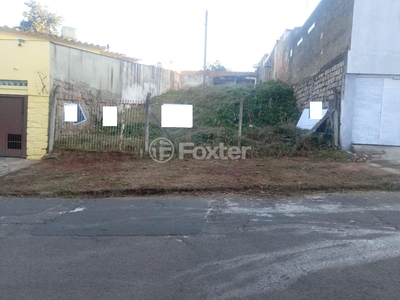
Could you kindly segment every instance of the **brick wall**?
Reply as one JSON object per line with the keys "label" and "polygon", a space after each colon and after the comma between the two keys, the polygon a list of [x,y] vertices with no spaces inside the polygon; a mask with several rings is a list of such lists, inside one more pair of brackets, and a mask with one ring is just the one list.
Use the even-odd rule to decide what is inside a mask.
{"label": "brick wall", "polygon": [[342,86],[344,82],[345,68],[345,59],[342,55],[335,60],[330,64],[324,67],[317,75],[310,77],[295,85],[294,88],[299,108],[303,109],[309,106],[309,101],[322,101],[324,108],[328,108],[328,101],[335,99],[335,87],[339,93],[342,91]]}

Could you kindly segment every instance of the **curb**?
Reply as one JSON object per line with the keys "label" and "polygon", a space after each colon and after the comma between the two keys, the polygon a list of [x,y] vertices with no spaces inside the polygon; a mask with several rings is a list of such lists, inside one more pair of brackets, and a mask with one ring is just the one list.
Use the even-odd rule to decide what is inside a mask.
{"label": "curb", "polygon": [[382,170],[393,174],[400,175],[400,170],[398,170],[388,167],[384,167],[379,164],[371,162],[367,162],[368,165],[372,167],[379,168]]}
{"label": "curb", "polygon": [[23,197],[46,198],[99,198],[118,197],[141,196],[167,195],[180,194],[195,194],[218,193],[227,193],[231,192],[242,193],[253,193],[271,196],[290,196],[308,193],[322,192],[325,193],[340,193],[353,191],[400,191],[400,182],[388,182],[382,185],[368,185],[346,186],[335,187],[329,186],[281,186],[277,185],[273,186],[253,186],[231,187],[215,187],[193,188],[179,188],[175,187],[169,188],[152,188],[120,189],[115,189],[75,191],[41,192],[10,192],[1,193],[0,197]]}
{"label": "curb", "polygon": [[7,175],[9,172],[10,174],[11,169],[8,164],[1,164],[0,167],[0,177]]}

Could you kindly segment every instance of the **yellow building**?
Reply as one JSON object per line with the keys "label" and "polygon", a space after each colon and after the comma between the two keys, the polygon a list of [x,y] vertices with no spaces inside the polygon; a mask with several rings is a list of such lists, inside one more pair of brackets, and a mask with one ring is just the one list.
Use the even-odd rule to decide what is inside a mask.
{"label": "yellow building", "polygon": [[39,159],[46,153],[48,138],[48,124],[50,81],[50,65],[49,54],[50,50],[49,41],[39,36],[24,33],[6,28],[0,28],[0,125],[0,156],[6,156],[27,157],[33,159]]}
{"label": "yellow building", "polygon": [[[173,71],[138,64],[136,59],[120,54],[110,52],[104,47],[56,37],[51,37],[33,33],[28,33],[6,27],[0,27],[0,156],[9,156],[33,159],[41,159],[46,153],[51,152],[55,138],[60,131],[57,126],[63,123],[63,102],[74,102],[87,108],[105,98],[120,103],[124,101],[137,103],[144,100],[148,92],[155,95],[165,92],[174,87],[173,76]],[[84,125],[76,125],[73,130],[83,130]]]}
{"label": "yellow building", "polygon": [[11,156],[32,159],[41,159],[48,149],[49,113],[49,100],[51,89],[50,62],[51,64],[50,53],[51,45],[56,44],[80,49],[97,54],[104,53],[105,47],[96,46],[54,37],[49,37],[38,34],[24,32],[6,27],[0,27],[0,145],[0,156]]}

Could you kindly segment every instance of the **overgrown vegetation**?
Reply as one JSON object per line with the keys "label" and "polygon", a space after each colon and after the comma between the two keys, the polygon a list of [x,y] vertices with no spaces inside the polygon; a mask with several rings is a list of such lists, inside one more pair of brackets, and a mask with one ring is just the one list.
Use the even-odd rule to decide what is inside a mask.
{"label": "overgrown vegetation", "polygon": [[[234,85],[208,86],[200,86],[178,91],[171,91],[160,96],[152,98],[152,104],[151,111],[155,118],[150,117],[150,141],[160,137],[165,137],[175,142],[192,142],[198,146],[216,146],[223,142],[226,147],[238,145],[239,110],[241,99],[243,102],[242,137],[240,141],[242,146],[251,146],[252,150],[247,153],[254,157],[273,156],[318,155],[321,150],[334,149],[330,131],[326,128],[323,133],[314,133],[310,138],[303,140],[304,133],[295,126],[300,115],[292,89],[286,84],[282,82],[271,81],[257,86]],[[121,123],[114,127],[103,127],[101,118],[91,117],[96,121],[90,129],[86,132],[67,135],[55,142],[55,146],[61,148],[104,150],[111,150],[118,151],[122,146],[122,150],[139,152],[144,146],[145,122],[144,105],[132,116],[126,112],[124,118],[124,127]],[[163,103],[176,104],[193,104],[193,128],[188,129],[168,128],[161,128],[159,121],[161,120],[161,107]]]}
{"label": "overgrown vegetation", "polygon": [[223,143],[228,146],[238,145],[238,133],[240,100],[243,99],[244,104],[243,108],[242,145],[252,147],[251,156],[308,155],[322,149],[332,149],[330,135],[325,133],[316,133],[298,146],[298,142],[303,133],[295,126],[300,114],[292,88],[280,81],[271,81],[257,86],[232,85],[226,86],[201,86],[179,91],[172,91],[152,99],[152,110],[157,119],[161,120],[161,107],[162,103],[192,104],[194,112],[194,126],[190,129],[182,129],[168,128],[163,131],[153,123],[150,134],[150,140],[168,134],[176,143],[189,141],[199,145],[216,145]]}

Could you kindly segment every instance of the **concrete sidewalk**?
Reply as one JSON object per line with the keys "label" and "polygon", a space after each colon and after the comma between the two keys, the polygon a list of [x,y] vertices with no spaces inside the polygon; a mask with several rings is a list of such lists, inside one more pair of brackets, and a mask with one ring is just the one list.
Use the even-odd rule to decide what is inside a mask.
{"label": "concrete sidewalk", "polygon": [[388,146],[381,146],[359,145],[353,145],[353,149],[357,156],[366,161],[367,164],[373,167],[379,168],[390,173],[400,175],[400,147]]}
{"label": "concrete sidewalk", "polygon": [[20,158],[8,157],[0,157],[0,177],[12,172],[14,172],[24,168],[26,168],[38,163],[40,161],[33,160],[29,160]]}

